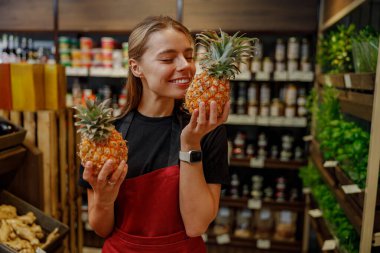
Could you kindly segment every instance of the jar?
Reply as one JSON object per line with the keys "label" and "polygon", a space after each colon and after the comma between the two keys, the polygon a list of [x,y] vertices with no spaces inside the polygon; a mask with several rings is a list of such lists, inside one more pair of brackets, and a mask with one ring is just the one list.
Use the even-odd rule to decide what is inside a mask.
{"label": "jar", "polygon": [[260,116],[264,117],[268,117],[269,115],[269,105],[265,104],[262,104],[260,107]]}
{"label": "jar", "polygon": [[256,73],[261,71],[261,65],[262,65],[260,60],[256,59],[254,59],[251,63],[251,71],[252,73]]}
{"label": "jar", "polygon": [[276,61],[284,61],[285,59],[285,46],[283,41],[280,37],[279,39],[277,39],[275,51],[275,57]]}
{"label": "jar", "polygon": [[275,71],[278,72],[282,72],[286,71],[286,66],[285,62],[280,61],[282,62],[277,61],[275,65]]}
{"label": "jar", "polygon": [[288,60],[288,67],[287,65],[288,69],[288,72],[294,72],[298,70],[298,62],[295,60]]}
{"label": "jar", "polygon": [[296,116],[296,110],[295,106],[286,106],[285,111],[285,117],[291,118]]}
{"label": "jar", "polygon": [[260,88],[260,104],[269,104],[270,102],[270,88],[268,84],[262,84]]}
{"label": "jar", "polygon": [[288,41],[288,48],[287,52],[288,60],[294,60],[299,59],[299,41],[294,37],[290,37]]}
{"label": "jar", "polygon": [[270,111],[270,116],[275,117],[277,117],[282,116],[283,112],[282,113],[283,109],[283,106],[281,102],[278,98],[274,98],[276,99],[273,99],[271,104]]}
{"label": "jar", "polygon": [[299,95],[297,99],[297,105],[300,106],[305,106],[306,104],[305,90],[304,88],[300,88],[299,91]]}
{"label": "jar", "polygon": [[88,50],[92,49],[93,43],[92,39],[88,37],[81,37],[80,40],[80,49],[83,50]]}
{"label": "jar", "polygon": [[250,84],[249,85],[248,90],[247,94],[248,92],[248,103],[253,104],[253,103],[257,103],[257,85],[253,83],[252,83]]}
{"label": "jar", "polygon": [[302,61],[310,59],[309,58],[309,43],[307,39],[305,38],[302,39],[301,50],[301,59]]}
{"label": "jar", "polygon": [[107,49],[111,50],[114,49],[115,42],[113,38],[111,37],[102,37],[101,40],[101,45],[102,49]]}
{"label": "jar", "polygon": [[298,106],[297,111],[297,115],[300,117],[305,117],[307,113],[307,110],[305,106]]}
{"label": "jar", "polygon": [[249,104],[248,107],[248,114],[249,116],[253,116],[254,117],[258,115],[258,107],[256,103],[252,104]]}
{"label": "jar", "polygon": [[274,68],[272,60],[268,57],[265,57],[263,63],[263,72],[269,73],[273,72]]}
{"label": "jar", "polygon": [[285,101],[286,105],[291,106],[296,104],[297,98],[297,87],[295,85],[291,84],[287,86],[285,92]]}
{"label": "jar", "polygon": [[304,59],[306,60],[302,60],[301,63],[301,71],[304,72],[310,72],[311,70],[311,64],[308,60]]}

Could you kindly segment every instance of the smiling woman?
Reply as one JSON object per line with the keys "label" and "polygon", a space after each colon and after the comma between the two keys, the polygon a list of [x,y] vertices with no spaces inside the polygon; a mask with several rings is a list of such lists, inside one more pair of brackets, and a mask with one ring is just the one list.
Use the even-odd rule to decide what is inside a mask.
{"label": "smiling woman", "polygon": [[[117,170],[112,170],[113,162],[109,160],[97,175],[92,164],[88,163],[82,172],[81,184],[88,188],[89,223],[96,233],[103,237],[107,237],[102,252],[137,252],[164,253],[206,252],[206,247],[200,235],[204,233],[218,212],[221,184],[229,184],[226,129],[222,124],[228,119],[229,103],[226,104],[221,115],[217,117],[217,105],[215,101],[210,101],[210,113],[206,115],[206,106],[203,102],[191,115],[182,107],[184,96],[195,75],[194,50],[194,43],[188,30],[181,24],[168,17],[151,17],[136,26],[129,39],[129,75],[126,87],[128,92],[126,107],[124,112],[115,123],[116,129],[122,133],[124,139],[128,139],[128,166],[124,161],[119,164]],[[115,183],[110,185],[104,178],[112,178]]]}

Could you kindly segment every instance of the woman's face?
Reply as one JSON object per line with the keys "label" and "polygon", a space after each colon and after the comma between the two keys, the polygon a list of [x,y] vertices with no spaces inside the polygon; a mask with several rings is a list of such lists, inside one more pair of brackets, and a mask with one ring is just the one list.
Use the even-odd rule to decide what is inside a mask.
{"label": "woman's face", "polygon": [[193,46],[186,36],[181,32],[170,28],[152,33],[147,41],[146,50],[138,64],[141,71],[141,79],[145,89],[149,89],[149,92],[144,91],[144,94],[150,94],[153,96],[180,99],[184,97],[186,90],[190,84],[195,73],[195,65],[193,57]]}

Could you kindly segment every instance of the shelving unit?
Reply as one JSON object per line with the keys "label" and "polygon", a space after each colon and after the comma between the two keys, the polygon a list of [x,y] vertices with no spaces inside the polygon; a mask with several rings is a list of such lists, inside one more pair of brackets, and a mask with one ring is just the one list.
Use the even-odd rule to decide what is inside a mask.
{"label": "shelving unit", "polygon": [[[380,225],[378,221],[380,217],[379,209],[377,209],[377,197],[379,180],[380,144],[379,140],[380,138],[380,53],[378,56],[376,73],[346,73],[330,75],[322,75],[317,73],[317,79],[315,87],[318,89],[321,84],[337,87],[339,94],[339,101],[342,112],[371,123],[370,141],[367,171],[366,186],[361,193],[347,193],[346,185],[355,185],[347,179],[342,178],[342,170],[337,166],[330,168],[326,168],[325,162],[317,141],[313,140],[310,147],[311,158],[321,175],[323,179],[335,197],[340,206],[355,229],[360,236],[360,253],[378,252],[380,244]],[[334,9],[334,4],[329,1],[322,1],[320,11],[319,37],[328,28],[329,28],[366,1],[356,0],[358,1],[343,1],[346,5],[338,6],[327,19],[324,17],[326,10],[330,10]],[[362,208],[358,201],[364,194],[364,204]]]}

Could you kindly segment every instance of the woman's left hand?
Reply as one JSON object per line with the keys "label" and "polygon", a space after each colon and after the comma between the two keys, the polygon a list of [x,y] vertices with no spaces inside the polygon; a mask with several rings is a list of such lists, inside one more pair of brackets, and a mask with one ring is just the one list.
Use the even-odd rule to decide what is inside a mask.
{"label": "woman's left hand", "polygon": [[230,108],[230,102],[228,101],[224,106],[222,115],[219,117],[217,117],[217,104],[213,99],[210,103],[210,110],[209,117],[207,118],[205,102],[201,102],[199,105],[199,109],[194,110],[189,123],[183,130],[181,134],[181,145],[183,148],[194,149],[200,149],[200,142],[203,136],[210,132],[223,123],[227,120]]}

